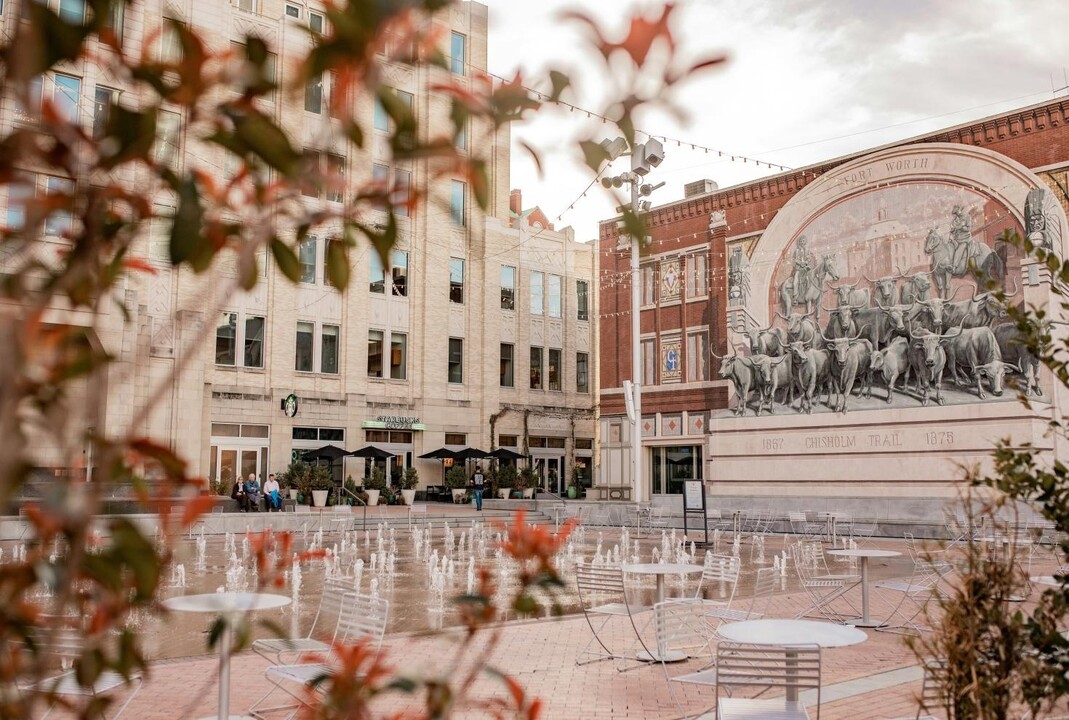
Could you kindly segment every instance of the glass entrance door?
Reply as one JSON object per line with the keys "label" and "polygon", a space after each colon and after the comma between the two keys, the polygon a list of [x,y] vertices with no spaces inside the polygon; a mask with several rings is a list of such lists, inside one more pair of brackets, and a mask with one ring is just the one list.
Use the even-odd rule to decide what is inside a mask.
{"label": "glass entrance door", "polygon": [[266,481],[268,466],[268,447],[239,447],[220,445],[212,445],[211,450],[211,476],[225,494],[229,495],[236,479],[246,480],[250,474],[254,474],[262,485]]}
{"label": "glass entrance door", "polygon": [[533,458],[533,466],[539,481],[539,485],[544,491],[560,495],[566,492],[566,485],[562,477],[563,457],[539,457]]}

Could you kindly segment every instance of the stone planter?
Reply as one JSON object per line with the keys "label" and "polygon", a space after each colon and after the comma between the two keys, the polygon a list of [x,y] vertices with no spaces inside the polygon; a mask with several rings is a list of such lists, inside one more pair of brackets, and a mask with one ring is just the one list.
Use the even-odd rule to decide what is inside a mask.
{"label": "stone planter", "polygon": [[365,492],[368,494],[367,506],[377,506],[379,500],[380,490],[376,489],[365,488]]}
{"label": "stone planter", "polygon": [[452,494],[453,502],[456,503],[462,502],[466,498],[467,490],[463,488],[452,488]]}
{"label": "stone planter", "polygon": [[288,490],[289,498],[293,500],[297,500],[298,494],[298,488],[289,488]]}
{"label": "stone planter", "polygon": [[511,488],[498,488],[498,494],[499,498],[504,500],[508,500],[511,492]]}
{"label": "stone planter", "polygon": [[313,507],[326,507],[329,490],[312,490]]}
{"label": "stone planter", "polygon": [[416,490],[414,489],[402,489],[401,494],[405,505],[410,506],[414,505]]}

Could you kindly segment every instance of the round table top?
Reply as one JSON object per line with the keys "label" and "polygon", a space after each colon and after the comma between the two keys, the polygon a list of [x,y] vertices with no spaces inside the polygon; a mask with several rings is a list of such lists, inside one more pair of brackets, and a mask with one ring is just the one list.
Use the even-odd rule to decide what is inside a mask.
{"label": "round table top", "polygon": [[857,548],[855,549],[837,549],[824,551],[829,555],[849,557],[876,558],[900,557],[902,553],[897,551],[871,548]]}
{"label": "round table top", "polygon": [[225,592],[171,597],[163,601],[162,605],[171,610],[183,612],[225,613],[232,612],[243,612],[278,608],[287,605],[292,601],[289,597],[275,594],[242,592]]}
{"label": "round table top", "polygon": [[700,572],[704,570],[703,566],[694,564],[676,563],[641,563],[639,564],[624,564],[621,569],[625,572],[643,574],[686,574]]}
{"label": "round table top", "polygon": [[1030,581],[1034,583],[1045,585],[1054,586],[1056,587],[1062,585],[1054,576],[1030,576]]}
{"label": "round table top", "polygon": [[718,629],[719,636],[730,641],[763,645],[817,645],[823,648],[842,647],[858,644],[868,639],[866,633],[854,627],[819,621],[787,619],[758,619],[725,624]]}

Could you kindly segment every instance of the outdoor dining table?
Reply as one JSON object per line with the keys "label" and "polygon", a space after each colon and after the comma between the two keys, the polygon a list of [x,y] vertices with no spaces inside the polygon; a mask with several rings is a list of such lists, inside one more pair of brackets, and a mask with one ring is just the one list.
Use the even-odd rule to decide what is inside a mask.
{"label": "outdoor dining table", "polygon": [[1045,575],[1047,576],[1030,576],[1029,580],[1033,583],[1055,587],[1058,587],[1062,584],[1053,576]]}
{"label": "outdoor dining table", "polygon": [[179,596],[166,599],[162,603],[167,609],[182,612],[212,613],[223,616],[225,625],[219,641],[219,685],[218,720],[227,720],[231,718],[229,711],[229,694],[230,658],[233,639],[233,624],[239,617],[249,611],[275,609],[291,603],[289,597],[274,594],[243,592],[222,592],[195,595]]}
{"label": "outdoor dining table", "polygon": [[[655,594],[656,602],[660,604],[664,599],[664,576],[669,575],[690,574],[703,572],[704,567],[700,565],[681,563],[641,563],[637,564],[624,564],[621,570],[626,573],[654,575],[656,580],[656,590]],[[678,662],[687,659],[687,654],[679,651],[665,650],[658,637],[658,646],[655,652],[640,651],[637,656],[639,660],[661,662]]]}
{"label": "outdoor dining table", "polygon": [[900,552],[873,548],[854,548],[849,549],[827,550],[828,555],[861,559],[862,612],[862,617],[848,621],[846,623],[860,627],[874,628],[883,626],[886,622],[881,620],[873,621],[870,616],[869,589],[869,558],[886,558],[902,556]]}
{"label": "outdoor dining table", "polygon": [[[856,628],[820,621],[789,619],[756,619],[724,624],[716,631],[722,639],[745,644],[785,646],[788,665],[792,656],[796,658],[796,653],[790,653],[790,645],[814,645],[823,648],[845,647],[861,643],[868,639],[867,634]],[[785,694],[788,701],[798,701],[798,688],[788,680]]]}

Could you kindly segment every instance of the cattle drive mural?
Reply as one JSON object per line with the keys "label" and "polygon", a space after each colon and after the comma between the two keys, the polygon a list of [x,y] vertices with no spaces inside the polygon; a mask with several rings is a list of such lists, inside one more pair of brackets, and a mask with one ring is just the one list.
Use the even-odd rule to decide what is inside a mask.
{"label": "cattle drive mural", "polygon": [[770,325],[733,332],[728,354],[719,358],[719,377],[732,382],[735,392],[734,414],[840,412],[1009,399],[1008,386],[1042,399],[1037,359],[1016,343],[1017,333],[991,288],[1002,288],[1014,305],[1022,301],[1019,252],[996,238],[1005,230],[1023,231],[1003,205],[970,189],[945,184],[920,182],[882,188],[831,206],[801,227],[778,261],[768,295]]}

